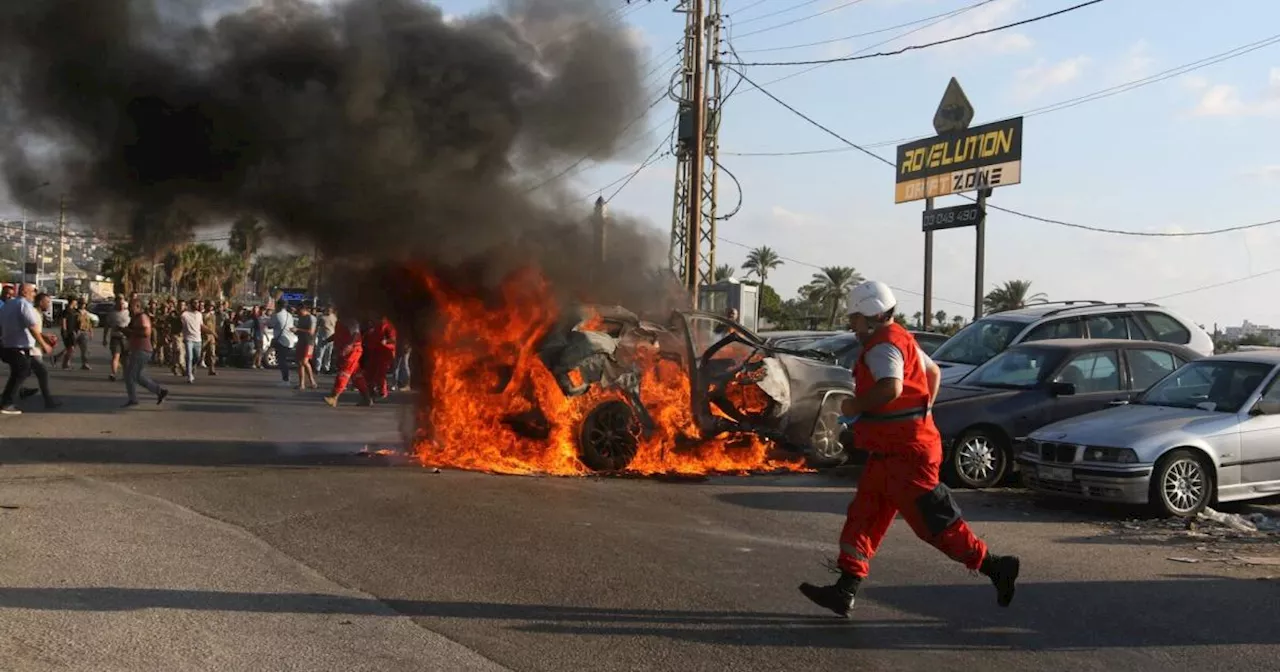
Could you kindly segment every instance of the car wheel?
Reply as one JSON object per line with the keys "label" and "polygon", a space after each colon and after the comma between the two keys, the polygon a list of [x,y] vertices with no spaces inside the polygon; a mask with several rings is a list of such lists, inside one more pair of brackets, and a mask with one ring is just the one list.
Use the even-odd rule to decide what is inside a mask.
{"label": "car wheel", "polygon": [[1167,454],[1158,461],[1152,475],[1149,501],[1159,515],[1178,517],[1193,517],[1207,507],[1214,495],[1214,475],[1212,469],[1203,456],[1191,450],[1181,449]]}
{"label": "car wheel", "polygon": [[979,489],[993,487],[1003,482],[1008,472],[1010,463],[1009,442],[996,431],[985,429],[974,429],[966,432],[955,442],[947,461],[947,474],[953,486]]}
{"label": "car wheel", "polygon": [[810,437],[808,450],[806,455],[808,466],[815,468],[829,468],[843,465],[848,460],[848,452],[841,438],[845,428],[839,423],[841,401],[843,397],[839,395],[830,395],[824,402],[817,415],[814,430]]}
{"label": "car wheel", "polygon": [[590,469],[603,472],[624,470],[635,456],[638,446],[640,434],[640,421],[631,406],[622,401],[608,401],[594,408],[584,419],[579,431],[580,460]]}

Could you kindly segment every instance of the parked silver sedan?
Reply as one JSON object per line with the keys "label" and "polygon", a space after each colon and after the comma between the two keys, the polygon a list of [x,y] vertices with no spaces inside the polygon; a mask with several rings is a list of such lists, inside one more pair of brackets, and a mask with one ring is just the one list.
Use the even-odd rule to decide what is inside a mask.
{"label": "parked silver sedan", "polygon": [[1026,486],[1041,494],[1136,504],[1148,504],[1165,515],[1192,516],[1215,501],[1225,502],[1280,495],[1280,377],[1280,349],[1224,354],[1190,362],[1168,375],[1130,403],[1048,425],[1030,434],[1018,456]]}

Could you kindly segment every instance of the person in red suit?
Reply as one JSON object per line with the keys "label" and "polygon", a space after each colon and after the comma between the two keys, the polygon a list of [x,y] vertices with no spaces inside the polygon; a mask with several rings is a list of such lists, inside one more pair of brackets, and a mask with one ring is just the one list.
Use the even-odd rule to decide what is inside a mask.
{"label": "person in red suit", "polygon": [[365,360],[364,375],[370,388],[371,397],[385,399],[389,396],[388,385],[388,376],[395,362],[397,333],[394,327],[388,319],[384,317],[378,320],[370,321],[366,326],[363,336],[363,347]]}
{"label": "person in red suit", "polygon": [[896,515],[900,514],[918,537],[958,563],[989,578],[996,588],[998,605],[1008,607],[1013,598],[1021,561],[1015,556],[999,556],[989,552],[985,543],[970,529],[949,489],[938,481],[943,442],[930,412],[940,386],[940,368],[921,350],[912,335],[894,321],[897,302],[889,286],[875,281],[858,285],[850,291],[847,303],[850,329],[856,333],[863,349],[853,368],[855,397],[842,402],[842,415],[856,419],[853,428],[855,446],[870,453],[839,540],[838,580],[832,585],[801,584],[800,591],[815,604],[848,618],[859,587],[869,573],[869,564]]}
{"label": "person in red suit", "polygon": [[361,396],[363,404],[369,404],[370,396],[368,385],[362,370],[363,346],[363,336],[360,323],[357,319],[339,319],[332,339],[338,362],[337,372],[331,394],[325,397],[325,402],[336,408],[339,399],[349,384],[353,384]]}

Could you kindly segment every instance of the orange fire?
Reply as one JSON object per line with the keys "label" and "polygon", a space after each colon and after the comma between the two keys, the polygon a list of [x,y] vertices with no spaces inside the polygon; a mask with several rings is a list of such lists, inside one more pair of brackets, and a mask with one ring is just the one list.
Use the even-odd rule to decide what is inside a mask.
{"label": "orange fire", "polygon": [[[435,301],[439,324],[423,346],[426,385],[417,407],[416,457],[424,466],[456,468],[506,474],[582,475],[592,471],[579,459],[578,433],[585,417],[603,402],[626,399],[621,391],[593,388],[579,397],[566,397],[537,353],[537,346],[558,317],[545,283],[535,272],[517,273],[502,285],[500,300],[492,303],[456,290],[427,273],[418,275]],[[635,455],[625,470],[631,473],[692,475],[801,469],[800,460],[771,460],[772,445],[750,433],[729,434],[707,440],[699,439],[691,408],[689,377],[681,364],[656,358],[657,352],[637,350],[641,372],[640,396],[654,423],[654,431],[638,439]],[[604,322],[591,318],[578,327],[601,329]],[[575,385],[582,381],[576,370],[569,375]]]}

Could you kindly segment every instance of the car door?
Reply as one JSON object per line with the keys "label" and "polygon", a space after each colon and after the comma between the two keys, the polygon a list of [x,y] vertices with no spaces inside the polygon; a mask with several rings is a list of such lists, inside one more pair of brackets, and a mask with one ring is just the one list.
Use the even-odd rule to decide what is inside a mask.
{"label": "car door", "polygon": [[1068,358],[1050,380],[1054,383],[1071,383],[1075,388],[1074,394],[1057,396],[1049,412],[1053,422],[1107,408],[1115,403],[1126,399],[1118,351],[1110,349],[1083,352]]}
{"label": "car door", "polygon": [[1261,398],[1260,403],[1251,408],[1242,409],[1242,422],[1240,427],[1241,467],[1242,484],[1252,484],[1275,483],[1280,491],[1280,413],[1275,412],[1280,408],[1280,376],[1271,380]]}
{"label": "car door", "polygon": [[704,435],[715,433],[719,426],[713,406],[721,407],[724,402],[717,393],[727,377],[766,354],[768,349],[753,335],[731,321],[717,315],[693,312],[679,314],[679,321],[684,331],[691,388],[690,400],[695,421]]}

